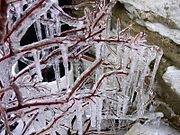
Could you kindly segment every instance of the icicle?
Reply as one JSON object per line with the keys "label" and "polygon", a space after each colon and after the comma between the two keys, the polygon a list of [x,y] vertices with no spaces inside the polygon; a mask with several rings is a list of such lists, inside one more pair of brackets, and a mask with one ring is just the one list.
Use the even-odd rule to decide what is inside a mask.
{"label": "icicle", "polygon": [[145,78],[147,76],[147,72],[149,68],[150,62],[151,62],[150,55],[147,59],[146,57],[146,63],[142,65],[144,65],[144,69],[141,71],[141,75],[139,81],[138,88],[139,86],[138,97],[139,98],[138,105],[138,113],[137,111],[138,115],[138,116],[142,116],[144,113],[144,105],[146,98],[145,100],[145,96],[143,92],[144,92],[144,88]]}
{"label": "icicle", "polygon": [[[95,97],[92,102],[91,100],[89,103],[90,104],[89,107],[90,105],[90,109],[91,119],[90,117],[91,121],[91,125],[92,127],[96,127],[96,111],[97,113],[96,108],[96,106]],[[94,102],[95,102],[95,103],[94,104]]]}
{"label": "icicle", "polygon": [[36,68],[36,71],[38,78],[37,77],[38,81],[42,81],[43,79],[41,72],[40,61],[38,60],[40,60],[39,56],[40,58],[39,52],[37,50],[33,49],[32,52],[35,64]]}
{"label": "icicle", "polygon": [[128,97],[124,97],[123,102],[123,109],[122,112],[124,116],[127,112],[128,110],[128,104],[129,98]]}
{"label": "icicle", "polygon": [[21,16],[22,10],[23,8],[21,6],[21,2],[17,2],[13,4],[16,12],[16,17],[18,20]]}
{"label": "icicle", "polygon": [[117,46],[117,64],[120,69],[122,69],[122,43],[118,43],[121,44]]}
{"label": "icicle", "polygon": [[54,24],[53,23],[49,23],[48,27],[49,29],[49,34],[50,38],[53,38],[54,36],[55,31],[54,30]]}
{"label": "icicle", "polygon": [[60,93],[61,91],[61,80],[60,73],[59,62],[60,64],[59,59],[57,59],[54,61],[53,68],[55,73],[55,77],[57,86],[57,90],[59,90],[56,92]]}
{"label": "icicle", "polygon": [[63,63],[65,70],[66,86],[66,87],[68,91],[69,85],[69,76],[68,63],[68,48],[64,45],[62,45],[62,51]]}
{"label": "icicle", "polygon": [[40,107],[39,111],[39,115],[38,118],[40,127],[42,128],[46,126],[46,122],[44,113],[47,113],[45,112],[44,111],[45,107]]}
{"label": "icicle", "polygon": [[[45,32],[46,38],[49,38],[50,37],[50,33],[48,23],[43,24],[45,25]],[[44,16],[45,21],[46,20],[48,20],[47,15],[46,13]]]}
{"label": "icicle", "polygon": [[105,36],[104,34],[105,38],[108,38],[110,36],[111,26],[111,16],[110,14],[107,18],[106,29]]}
{"label": "icicle", "polygon": [[120,37],[121,26],[119,18],[117,20],[117,25],[116,27],[118,39],[119,41]]}
{"label": "icicle", "polygon": [[56,14],[55,16],[55,21],[56,19],[55,28],[55,33],[58,37],[61,33],[61,24],[60,20]]}
{"label": "icicle", "polygon": [[34,26],[36,34],[38,41],[42,40],[42,33],[41,26],[39,18],[34,24]]}
{"label": "icicle", "polygon": [[[8,69],[4,68],[5,67],[11,67],[9,64],[9,59],[7,59],[1,62],[0,63],[0,80],[3,86],[4,87],[6,87],[10,84],[8,84],[10,77],[10,73]],[[0,57],[1,59],[1,55]]]}
{"label": "icicle", "polygon": [[97,43],[96,46],[96,50],[95,48],[96,54],[96,59],[99,59],[101,56],[101,52],[102,44],[101,43]]}
{"label": "icicle", "polygon": [[117,98],[118,102],[117,111],[117,116],[121,116],[122,112],[122,106],[123,100],[121,96],[118,96],[118,100]]}
{"label": "icicle", "polygon": [[144,49],[146,49],[144,47],[140,47],[138,48],[139,56],[137,53],[137,62],[136,67],[137,65],[136,70],[136,71],[133,78],[134,78],[133,81],[132,89],[131,94],[131,101],[133,101],[134,93],[136,90],[137,92],[137,84],[139,81],[139,77],[140,71],[142,67],[141,68],[142,64],[141,61],[143,57],[144,53]]}
{"label": "icicle", "polygon": [[163,50],[156,46],[156,52],[157,50],[155,63],[153,69],[153,71],[151,77],[150,83],[149,86],[148,91],[151,91],[151,89],[153,85],[156,73],[157,72],[160,61],[163,54]]}
{"label": "icicle", "polygon": [[131,54],[131,50],[125,46],[124,47],[124,51],[122,61],[123,59],[123,64],[122,68],[125,72],[127,69],[128,63],[131,61],[129,60],[131,57],[130,58]]}
{"label": "icicle", "polygon": [[131,88],[132,87],[133,79],[135,76],[135,71],[137,67],[137,60],[138,62],[137,56],[137,52],[134,51],[136,50],[131,50],[131,56],[132,54],[131,59],[131,61],[129,75],[127,76],[127,80],[126,80],[128,84],[127,85],[126,92],[125,90],[125,95],[129,95],[127,96],[131,95],[130,87]]}
{"label": "icicle", "polygon": [[80,99],[81,100],[76,100],[76,111],[77,123],[78,135],[83,135],[83,118],[82,120],[83,111],[82,104],[82,100]]}
{"label": "icicle", "polygon": [[97,129],[100,133],[101,128],[102,114],[103,102],[103,98],[101,97],[100,96],[97,100],[97,104],[96,108],[97,112],[96,111],[97,117]]}

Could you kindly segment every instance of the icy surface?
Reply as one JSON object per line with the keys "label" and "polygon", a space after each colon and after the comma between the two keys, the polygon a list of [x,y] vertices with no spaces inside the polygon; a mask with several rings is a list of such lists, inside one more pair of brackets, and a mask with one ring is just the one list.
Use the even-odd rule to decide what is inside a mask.
{"label": "icy surface", "polygon": [[[62,7],[59,6],[57,1],[46,0],[44,1],[25,1],[15,2],[9,8],[15,12],[10,12],[8,20],[11,25],[8,26],[10,32],[7,37],[7,47],[13,46],[6,53],[12,55],[18,54],[18,59],[24,57],[26,65],[21,70],[13,71],[13,75],[12,82],[16,82],[22,92],[22,105],[18,105],[17,101],[18,97],[14,92],[8,82],[9,74],[1,72],[0,73],[5,76],[0,78],[7,80],[6,85],[10,87],[9,90],[3,90],[4,94],[2,98],[8,114],[16,115],[24,123],[22,131],[26,134],[31,134],[36,131],[36,134],[50,134],[55,135],[56,133],[63,134],[82,134],[95,131],[99,133],[105,130],[109,130],[113,133],[121,126],[127,125],[140,119],[144,119],[150,121],[156,119],[160,120],[163,115],[150,112],[147,106],[150,105],[153,91],[153,85],[158,66],[163,53],[161,49],[156,46],[150,46],[145,43],[145,35],[142,31],[133,37],[130,32],[132,25],[124,29],[121,28],[119,19],[117,21],[116,30],[111,30],[112,9],[116,2],[114,1],[106,6],[106,1],[102,0],[98,3],[93,4],[91,8],[85,7],[83,18],[76,18],[72,17],[63,11]],[[38,41],[24,46],[19,46],[19,42],[32,24]],[[69,25],[70,30],[61,31],[64,24]],[[2,69],[3,64],[8,65],[7,58],[0,63]],[[16,70],[17,62],[11,69]],[[9,118],[10,123],[14,123],[13,118]],[[27,6],[26,9],[21,10],[23,6]],[[69,71],[69,62],[72,68]],[[101,126],[105,123],[109,123],[105,126]],[[10,66],[14,65],[13,61]],[[76,75],[72,75],[75,71]],[[18,17],[15,19],[12,17]],[[157,122],[157,128],[159,123]]]}

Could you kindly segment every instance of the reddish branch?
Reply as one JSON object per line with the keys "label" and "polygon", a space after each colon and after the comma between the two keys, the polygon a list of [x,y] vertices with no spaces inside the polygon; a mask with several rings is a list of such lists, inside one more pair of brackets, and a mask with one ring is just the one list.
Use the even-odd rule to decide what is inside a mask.
{"label": "reddish branch", "polygon": [[74,99],[73,102],[64,112],[63,110],[63,113],[55,117],[54,118],[47,126],[37,133],[35,134],[37,135],[41,134],[45,132],[51,128],[52,128],[52,127],[58,120],[64,116],[66,116],[64,115],[68,113],[68,112],[72,107],[75,103]]}
{"label": "reddish branch", "polygon": [[0,102],[0,112],[1,116],[3,119],[6,130],[8,135],[11,135],[11,133],[8,121],[6,111],[2,104],[1,100]]}
{"label": "reddish branch", "polygon": [[103,80],[108,77],[114,75],[127,75],[129,74],[121,70],[117,71],[113,71],[106,73],[103,74],[96,83],[93,87],[91,94],[87,96],[86,96],[82,98],[89,99],[95,95],[97,91],[100,87],[102,83]]}
{"label": "reddish branch", "polygon": [[0,0],[0,44],[4,36],[5,32],[5,31],[6,25],[5,27],[6,23],[6,16],[7,4],[5,0]]}
{"label": "reddish branch", "polygon": [[23,103],[23,99],[22,94],[18,86],[13,82],[11,85],[14,91],[18,102],[18,106],[21,106]]}
{"label": "reddish branch", "polygon": [[37,113],[33,115],[31,119],[29,120],[24,129],[22,132],[22,135],[24,135],[31,125],[32,123],[38,115],[39,113],[38,111]]}
{"label": "reddish branch", "polygon": [[38,102],[37,101],[32,103],[25,103],[20,106],[19,105],[7,108],[7,112],[14,112],[21,109],[28,108],[36,106],[40,106],[53,105],[61,104],[62,105],[70,101],[66,100],[63,100],[65,101],[48,101],[50,102],[46,101]]}
{"label": "reddish branch", "polygon": [[92,62],[92,66],[90,68],[83,72],[79,78],[79,79],[76,80],[72,88],[71,89],[70,93],[68,95],[68,100],[75,92],[76,91],[81,87],[84,81],[85,80],[100,66],[103,61],[102,59],[100,59],[96,60],[93,64]]}

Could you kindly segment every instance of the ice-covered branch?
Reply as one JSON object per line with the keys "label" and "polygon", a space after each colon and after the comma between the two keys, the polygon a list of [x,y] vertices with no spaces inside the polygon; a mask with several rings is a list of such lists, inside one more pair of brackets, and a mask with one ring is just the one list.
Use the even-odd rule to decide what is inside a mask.
{"label": "ice-covered branch", "polygon": [[[108,129],[108,124],[104,126],[103,121],[108,123],[111,119],[114,126],[123,123],[128,124],[128,121],[135,121],[139,118],[149,119],[145,113],[148,112],[148,106],[152,100],[152,93],[154,93],[153,84],[160,60],[163,53],[161,49],[155,46],[146,46],[145,33],[141,32],[134,36],[131,35],[130,31],[133,26],[132,24],[121,30],[120,22],[118,18],[115,30],[111,30],[111,26],[112,9],[116,2],[115,0],[108,3],[104,0],[81,3],[77,5],[71,5],[59,6],[57,0],[44,0],[36,1],[23,0],[21,1],[10,1],[7,11],[7,33],[3,34],[4,38],[0,52],[0,67],[3,69],[0,73],[0,94],[1,104],[0,108],[1,116],[0,121],[4,122],[4,128],[0,133],[5,132],[10,133],[10,125],[18,123],[18,128],[22,134],[77,134],[81,135],[91,133],[94,129],[100,133],[101,129]],[[63,9],[72,8],[84,10],[84,14],[79,18],[72,16]],[[7,72],[2,72],[5,71],[3,67],[9,68]],[[148,116],[157,116],[153,114]],[[88,3],[88,7],[84,6]]]}

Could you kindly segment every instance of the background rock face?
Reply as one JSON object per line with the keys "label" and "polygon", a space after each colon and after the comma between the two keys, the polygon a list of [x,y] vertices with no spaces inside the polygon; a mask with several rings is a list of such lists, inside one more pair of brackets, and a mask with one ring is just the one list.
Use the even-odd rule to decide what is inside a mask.
{"label": "background rock face", "polygon": [[131,16],[136,18],[136,21],[141,24],[145,26],[150,30],[158,32],[162,35],[168,37],[178,44],[180,44],[180,15],[179,17],[180,11],[180,1],[178,0],[163,0],[159,1],[155,0],[119,0],[120,2],[125,4],[125,7],[128,11]]}

